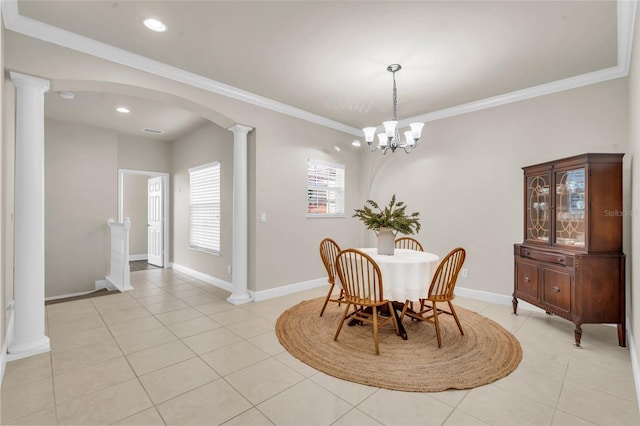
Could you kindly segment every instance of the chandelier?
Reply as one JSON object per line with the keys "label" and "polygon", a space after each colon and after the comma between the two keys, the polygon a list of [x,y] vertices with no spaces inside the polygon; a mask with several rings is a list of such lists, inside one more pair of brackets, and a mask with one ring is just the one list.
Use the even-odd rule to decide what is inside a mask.
{"label": "chandelier", "polygon": [[421,134],[424,123],[410,123],[410,130],[404,131],[404,140],[401,140],[399,132],[397,128],[397,90],[396,86],[395,73],[403,68],[398,64],[392,64],[387,67],[387,71],[391,72],[393,76],[393,120],[382,122],[385,132],[377,134],[378,141],[378,145],[373,145],[374,138],[377,128],[375,127],[367,127],[363,129],[366,143],[368,144],[369,150],[373,152],[380,149],[384,155],[390,150],[393,154],[397,148],[401,148],[407,153],[411,152],[416,146]]}

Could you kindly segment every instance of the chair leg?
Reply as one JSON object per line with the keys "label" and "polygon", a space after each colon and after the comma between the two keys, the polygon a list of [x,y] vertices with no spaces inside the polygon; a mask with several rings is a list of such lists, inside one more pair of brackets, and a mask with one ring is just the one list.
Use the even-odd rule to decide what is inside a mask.
{"label": "chair leg", "polygon": [[461,324],[458,317],[456,312],[451,302],[449,300],[448,303],[451,311],[453,315],[457,325],[461,333],[461,335],[464,335],[463,328],[462,330]]}
{"label": "chair leg", "polygon": [[379,355],[378,331],[378,308],[374,305],[372,309],[373,315],[373,327],[374,339],[375,351],[376,355]]}
{"label": "chair leg", "polygon": [[339,323],[338,328],[336,332],[334,337],[334,341],[337,341],[337,339],[342,327],[347,316],[348,311],[351,304],[349,303],[347,303],[347,305],[344,311],[341,319]]}
{"label": "chair leg", "polygon": [[[392,302],[388,302],[388,307],[389,311],[391,314],[392,321],[394,325],[395,331],[397,336],[401,335],[400,334],[399,326],[396,318],[396,314],[394,311],[393,303]],[[403,310],[404,312],[404,307]]]}
{"label": "chair leg", "polygon": [[400,321],[403,321],[404,317],[406,314],[410,302],[407,300],[405,303],[401,312],[400,319]]}
{"label": "chair leg", "polygon": [[340,294],[338,298],[338,306],[341,306],[341,300],[343,299],[344,295],[344,291],[341,287],[340,292]]}
{"label": "chair leg", "polygon": [[436,305],[436,302],[432,302],[434,317],[434,322],[436,330],[437,339],[438,343],[438,348],[441,348],[441,338],[439,324],[438,313]]}
{"label": "chair leg", "polygon": [[322,309],[320,313],[320,316],[322,316],[325,310],[332,293],[333,289],[335,284],[331,284],[331,286],[327,295],[324,302]]}

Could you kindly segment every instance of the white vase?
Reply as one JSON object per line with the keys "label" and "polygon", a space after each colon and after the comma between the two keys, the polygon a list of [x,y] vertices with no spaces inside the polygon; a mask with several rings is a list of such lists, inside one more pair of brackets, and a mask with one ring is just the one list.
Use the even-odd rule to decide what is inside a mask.
{"label": "white vase", "polygon": [[380,228],[378,232],[377,239],[377,253],[380,255],[394,255],[395,235],[391,228]]}

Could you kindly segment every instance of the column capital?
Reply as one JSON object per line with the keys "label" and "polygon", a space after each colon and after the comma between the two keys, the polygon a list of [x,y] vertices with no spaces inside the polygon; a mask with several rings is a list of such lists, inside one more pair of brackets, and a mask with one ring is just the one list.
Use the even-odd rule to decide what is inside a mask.
{"label": "column capital", "polygon": [[30,87],[41,90],[43,93],[48,92],[50,88],[50,84],[49,80],[11,71],[10,76],[12,81],[16,87]]}
{"label": "column capital", "polygon": [[226,129],[234,133],[234,135],[242,135],[242,134],[246,135],[253,130],[253,127],[248,126],[241,124],[235,124]]}

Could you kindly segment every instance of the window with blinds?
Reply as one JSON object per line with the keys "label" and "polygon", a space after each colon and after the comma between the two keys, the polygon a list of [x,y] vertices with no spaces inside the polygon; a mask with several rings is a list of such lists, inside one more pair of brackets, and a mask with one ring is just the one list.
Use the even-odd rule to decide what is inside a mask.
{"label": "window with blinds", "polygon": [[191,248],[220,254],[220,218],[221,214],[220,199],[220,163],[216,162],[196,167],[188,170],[189,174],[190,202],[190,214],[189,218],[190,228],[190,238],[189,242]]}
{"label": "window with blinds", "polygon": [[315,160],[308,159],[308,217],[343,217],[345,212],[345,166],[340,164],[336,164]]}

